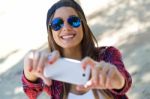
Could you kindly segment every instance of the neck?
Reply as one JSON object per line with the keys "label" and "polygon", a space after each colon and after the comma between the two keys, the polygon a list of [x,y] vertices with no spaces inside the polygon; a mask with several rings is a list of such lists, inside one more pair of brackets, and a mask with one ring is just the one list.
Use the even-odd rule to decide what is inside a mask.
{"label": "neck", "polygon": [[80,48],[71,48],[67,49],[64,49],[63,52],[63,56],[69,58],[80,60],[81,60],[82,56],[82,53]]}

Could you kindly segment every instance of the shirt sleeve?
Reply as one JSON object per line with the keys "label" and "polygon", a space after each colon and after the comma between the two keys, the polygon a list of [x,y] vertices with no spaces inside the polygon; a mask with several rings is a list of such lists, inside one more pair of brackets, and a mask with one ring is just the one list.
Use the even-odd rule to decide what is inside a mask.
{"label": "shirt sleeve", "polygon": [[24,91],[29,98],[30,99],[37,99],[37,98],[41,93],[43,91],[47,93],[51,98],[52,99],[60,99],[60,96],[63,95],[63,83],[58,81],[52,80],[52,85],[50,86],[44,84],[43,80],[39,78],[36,82],[31,82],[28,80],[26,78],[23,72],[22,78],[22,82]]}
{"label": "shirt sleeve", "polygon": [[125,80],[125,84],[123,88],[119,90],[115,90],[114,88],[114,90],[110,90],[111,92],[117,95],[123,95],[128,91],[131,86],[132,82],[132,79],[130,75],[126,69],[125,68],[124,63],[123,63],[121,54],[119,50],[113,47],[108,47],[104,53],[104,61],[108,62],[116,66],[117,68],[123,76]]}
{"label": "shirt sleeve", "polygon": [[42,80],[40,79],[39,79],[35,82],[31,82],[28,80],[26,78],[23,72],[22,79],[23,89],[26,94],[29,98],[30,99],[37,99],[37,98],[42,91],[43,91],[43,87],[44,85]]}

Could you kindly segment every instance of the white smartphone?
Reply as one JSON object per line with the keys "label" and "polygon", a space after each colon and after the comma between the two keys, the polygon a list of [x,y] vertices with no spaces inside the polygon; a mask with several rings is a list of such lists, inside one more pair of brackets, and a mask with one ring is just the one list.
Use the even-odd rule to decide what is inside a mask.
{"label": "white smartphone", "polygon": [[84,71],[81,65],[81,62],[77,60],[66,58],[61,58],[59,59],[54,63],[52,64],[47,64],[44,69],[44,76],[51,79],[55,80],[69,83],[77,85],[83,85],[89,80],[90,74],[90,66],[87,66],[85,70]]}

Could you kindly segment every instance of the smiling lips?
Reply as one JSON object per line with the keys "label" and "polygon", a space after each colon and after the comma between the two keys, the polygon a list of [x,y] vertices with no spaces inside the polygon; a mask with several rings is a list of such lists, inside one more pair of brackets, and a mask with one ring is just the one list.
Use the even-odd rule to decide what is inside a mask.
{"label": "smiling lips", "polygon": [[60,37],[64,40],[70,40],[74,38],[75,36],[75,34],[66,34],[68,35],[63,35]]}

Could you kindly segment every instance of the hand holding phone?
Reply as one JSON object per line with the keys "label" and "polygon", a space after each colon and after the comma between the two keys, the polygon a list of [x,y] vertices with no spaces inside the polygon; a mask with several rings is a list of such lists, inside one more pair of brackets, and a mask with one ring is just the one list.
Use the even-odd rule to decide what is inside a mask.
{"label": "hand holding phone", "polygon": [[81,62],[77,60],[66,58],[62,58],[58,59],[55,63],[51,64],[47,64],[44,69],[44,76],[51,79],[60,81],[73,84],[78,85],[83,85],[89,80],[90,72],[90,66],[87,66],[85,70],[83,70]]}

